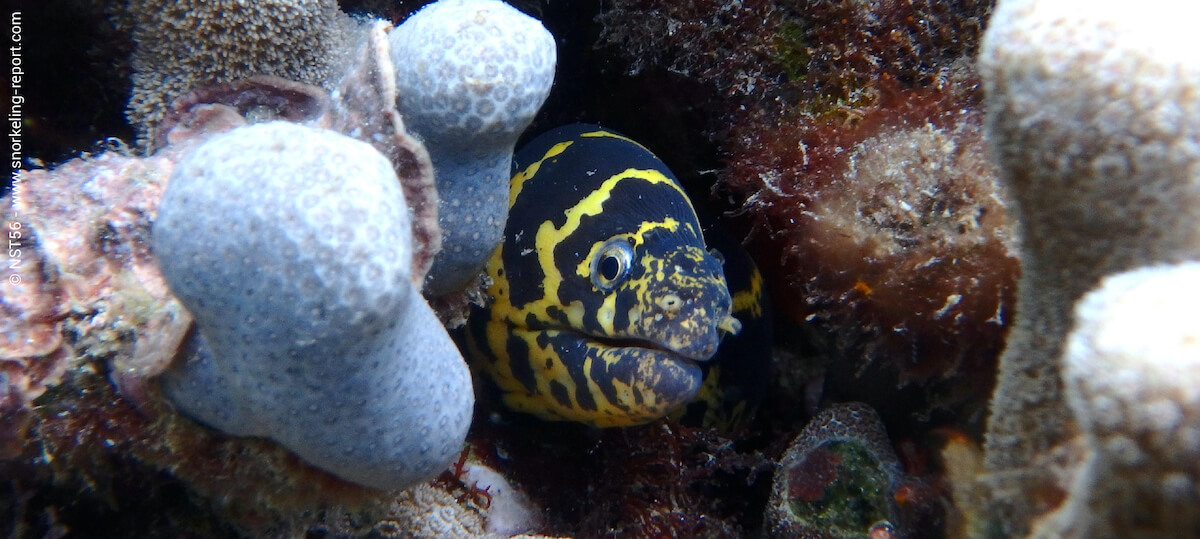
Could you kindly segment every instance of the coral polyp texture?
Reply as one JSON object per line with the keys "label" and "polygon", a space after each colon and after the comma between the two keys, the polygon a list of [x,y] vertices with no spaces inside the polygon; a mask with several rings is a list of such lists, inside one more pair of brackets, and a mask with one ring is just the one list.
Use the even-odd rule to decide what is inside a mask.
{"label": "coral polyp texture", "polygon": [[191,90],[216,83],[225,83],[257,75],[271,75],[331,89],[351,49],[349,45],[356,32],[354,22],[339,10],[335,0],[272,0],[245,2],[236,0],[167,2],[160,0],[137,0],[113,8],[118,26],[129,26],[136,48],[133,57],[132,89],[128,107],[128,116],[143,142],[154,143],[160,136],[159,125],[168,106],[178,97]]}
{"label": "coral polyp texture", "polygon": [[439,223],[443,231],[443,250],[436,256],[426,284],[426,293],[435,296],[459,290],[480,274],[493,249],[500,243],[508,208],[508,182],[512,153],[518,136],[528,126],[546,98],[553,81],[557,54],[554,38],[539,22],[502,2],[491,0],[442,0],[423,8],[389,34],[399,93],[398,106],[408,130],[418,136],[429,149],[435,169],[439,199]]}
{"label": "coral polyp texture", "polygon": [[186,155],[175,169],[153,225],[153,249],[170,289],[194,316],[201,341],[192,341],[193,352],[162,375],[163,391],[182,411],[211,426],[235,435],[267,437],[284,445],[309,462],[355,483],[382,489],[402,488],[437,474],[458,454],[474,407],[470,378],[461,356],[410,279],[411,249],[408,209],[391,163],[369,145],[329,131],[278,122],[242,127],[210,139]]}
{"label": "coral polyp texture", "polygon": [[[997,7],[982,45],[980,68],[986,94],[987,132],[1018,217],[1023,269],[1015,324],[1001,362],[987,433],[985,478],[993,493],[995,516],[1008,536],[1022,535],[1036,529],[1054,536],[1057,518],[1038,522],[1073,497],[1097,495],[1077,491],[1091,485],[1080,476],[1079,465],[1087,453],[1110,459],[1110,449],[1087,449],[1088,439],[1110,438],[1110,432],[1084,434],[1084,429],[1136,428],[1125,437],[1136,441],[1146,425],[1098,424],[1090,411],[1083,419],[1067,404],[1062,358],[1074,320],[1073,305],[1105,276],[1149,265],[1178,263],[1200,258],[1200,66],[1194,52],[1200,44],[1187,18],[1169,16],[1178,5],[1164,0],[1141,3],[1134,9],[1122,2],[1003,0]],[[1075,522],[1066,528],[1116,534],[1123,523],[1103,521],[1112,515],[1074,513],[1074,517],[1098,519],[1093,523]],[[1087,376],[1126,376],[1153,382],[1157,368],[1144,372],[1146,357],[1114,374],[1101,370]],[[1194,536],[1194,530],[1168,531],[1158,513],[1139,525],[1170,535]],[[1134,386],[1091,403],[1120,406]],[[1141,336],[1125,328],[1122,338],[1154,340],[1153,333]],[[1112,497],[1105,502],[1117,507],[1139,501]],[[1186,415],[1195,413],[1195,404],[1176,403]],[[1080,383],[1075,389],[1085,393],[1103,386]],[[1127,469],[1119,469],[1115,482],[1129,477]],[[1158,398],[1174,399],[1167,386]]]}

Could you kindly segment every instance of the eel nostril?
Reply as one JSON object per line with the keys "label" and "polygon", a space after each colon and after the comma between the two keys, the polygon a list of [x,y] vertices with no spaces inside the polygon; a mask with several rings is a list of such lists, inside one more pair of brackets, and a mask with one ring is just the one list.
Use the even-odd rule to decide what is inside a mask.
{"label": "eel nostril", "polygon": [[673,316],[679,313],[683,304],[683,300],[678,296],[674,294],[667,294],[657,299],[655,304],[669,316]]}

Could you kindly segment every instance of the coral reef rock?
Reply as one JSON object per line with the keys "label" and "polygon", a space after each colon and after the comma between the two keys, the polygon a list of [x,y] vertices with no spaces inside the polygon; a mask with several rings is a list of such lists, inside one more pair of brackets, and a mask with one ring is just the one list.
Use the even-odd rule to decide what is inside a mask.
{"label": "coral reef rock", "polygon": [[434,297],[462,289],[481,273],[488,258],[501,240],[508,208],[508,182],[513,150],[518,136],[527,127],[547,97],[554,77],[557,50],[553,36],[536,20],[497,0],[442,0],[425,7],[391,32],[389,38],[399,92],[398,107],[409,131],[419,137],[429,149],[435,167],[440,204],[438,217],[443,233],[443,249],[434,260],[426,285],[426,293]]}
{"label": "coral reef rock", "polygon": [[[134,363],[145,366],[137,375],[157,375],[165,361],[149,366],[131,358],[161,357],[174,351],[191,321],[190,315],[171,297],[148,249],[149,223],[173,165],[166,157],[139,159],[113,151],[92,158],[69,161],[52,173],[42,170],[23,173],[11,192],[11,204],[0,208],[20,264],[11,266],[7,284],[0,290],[0,383],[0,417],[5,418],[0,433],[0,456],[15,457],[28,439],[25,427],[38,425],[33,403],[48,390],[62,384],[64,377],[81,368],[81,362],[121,352],[131,359],[113,367],[113,377],[120,380]],[[138,339],[139,333],[153,329],[153,337]],[[79,358],[76,349],[87,349],[90,357]]]}
{"label": "coral reef rock", "polygon": [[382,489],[401,488],[437,474],[457,455],[471,418],[473,398],[469,373],[452,341],[410,280],[411,246],[407,206],[391,163],[369,145],[332,132],[278,121],[239,128],[216,136],[185,155],[172,176],[153,228],[153,248],[170,288],[194,316],[203,344],[163,375],[164,392],[186,413],[223,431],[242,436],[263,436],[282,443],[306,460],[347,480]]}
{"label": "coral reef rock", "polygon": [[902,470],[875,411],[860,403],[847,403],[828,408],[814,418],[793,441],[779,463],[766,516],[767,537],[776,538],[830,538],[874,536],[882,533],[903,535],[899,512],[893,494],[903,479]]}
{"label": "coral reef rock", "polygon": [[[1081,418],[1075,417],[1064,393],[1062,357],[1076,301],[1108,275],[1149,265],[1177,263],[1200,258],[1200,62],[1194,54],[1200,43],[1187,17],[1171,16],[1178,4],[1166,1],[1143,3],[1134,8],[1121,2],[1002,0],[997,6],[982,46],[979,67],[986,94],[986,129],[1018,218],[1023,274],[1019,285],[1017,318],[1001,360],[986,441],[986,481],[993,492],[993,514],[1007,536],[1025,535],[1038,518],[1060,507],[1084,478],[1078,474],[1085,456]],[[1147,529],[1162,529],[1163,522],[1143,522]],[[1128,339],[1154,338],[1124,331]]]}

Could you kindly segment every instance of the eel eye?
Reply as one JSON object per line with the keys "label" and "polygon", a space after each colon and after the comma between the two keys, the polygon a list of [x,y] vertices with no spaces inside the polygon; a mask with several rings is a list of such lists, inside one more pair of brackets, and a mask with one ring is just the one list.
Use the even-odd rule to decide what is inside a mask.
{"label": "eel eye", "polygon": [[613,290],[627,278],[631,270],[634,256],[633,248],[627,239],[620,237],[608,239],[602,246],[597,255],[591,260],[591,280],[596,287],[605,292]]}

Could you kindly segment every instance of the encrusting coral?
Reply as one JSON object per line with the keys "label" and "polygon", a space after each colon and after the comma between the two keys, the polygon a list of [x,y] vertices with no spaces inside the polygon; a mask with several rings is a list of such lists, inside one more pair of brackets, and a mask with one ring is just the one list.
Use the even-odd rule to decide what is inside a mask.
{"label": "encrusting coral", "polygon": [[497,0],[440,0],[420,10],[389,34],[399,93],[398,107],[409,131],[419,137],[429,149],[435,167],[440,204],[439,223],[443,232],[443,245],[426,282],[426,293],[435,297],[462,289],[481,273],[488,258],[501,240],[508,208],[508,182],[514,145],[548,96],[555,72],[556,48],[554,37],[536,20]]}
{"label": "encrusting coral", "polygon": [[[1199,44],[1188,18],[1169,15],[1177,4],[1158,0],[1132,7],[1122,2],[1002,0],[995,10],[980,54],[980,71],[985,85],[988,134],[1019,219],[1023,274],[1020,282],[1017,319],[1002,359],[987,432],[985,481],[993,491],[995,517],[1008,537],[1031,532],[1050,536],[1069,530],[1116,534],[1127,522],[1069,522],[1074,518],[1104,519],[1114,515],[1074,512],[1037,523],[1069,499],[1069,508],[1100,493],[1077,491],[1097,486],[1079,472],[1090,457],[1110,462],[1113,448],[1088,448],[1088,443],[1114,435],[1104,429],[1136,428],[1122,436],[1136,441],[1145,425],[1098,424],[1087,408],[1124,402],[1129,394],[1100,382],[1076,385],[1075,389],[1090,405],[1073,411],[1064,389],[1062,357],[1074,319],[1072,307],[1105,276],[1153,264],[1171,264],[1200,258],[1200,70],[1194,52]],[[1132,382],[1154,384],[1156,368],[1143,372],[1133,365],[1154,360],[1150,354],[1120,370]],[[1194,535],[1187,530],[1169,530],[1158,514],[1138,526],[1165,534]],[[1196,404],[1175,401],[1169,385],[1158,389],[1190,418]],[[1100,471],[1122,482],[1130,469]],[[1106,499],[1117,507],[1138,500]],[[1098,356],[1089,359],[1099,366],[1109,361]],[[1087,373],[1088,377],[1103,377],[1114,373]]]}
{"label": "encrusting coral", "polygon": [[410,279],[411,250],[408,210],[392,164],[371,146],[337,133],[284,122],[272,122],[239,128],[212,138],[185,155],[175,169],[153,224],[153,250],[171,290],[195,317],[198,331],[211,352],[200,350],[169,368],[162,377],[164,393],[184,412],[213,427],[235,435],[266,437],[279,442],[310,462],[353,482],[382,489],[402,488],[438,474],[459,451],[474,408],[470,377],[460,354]]}

